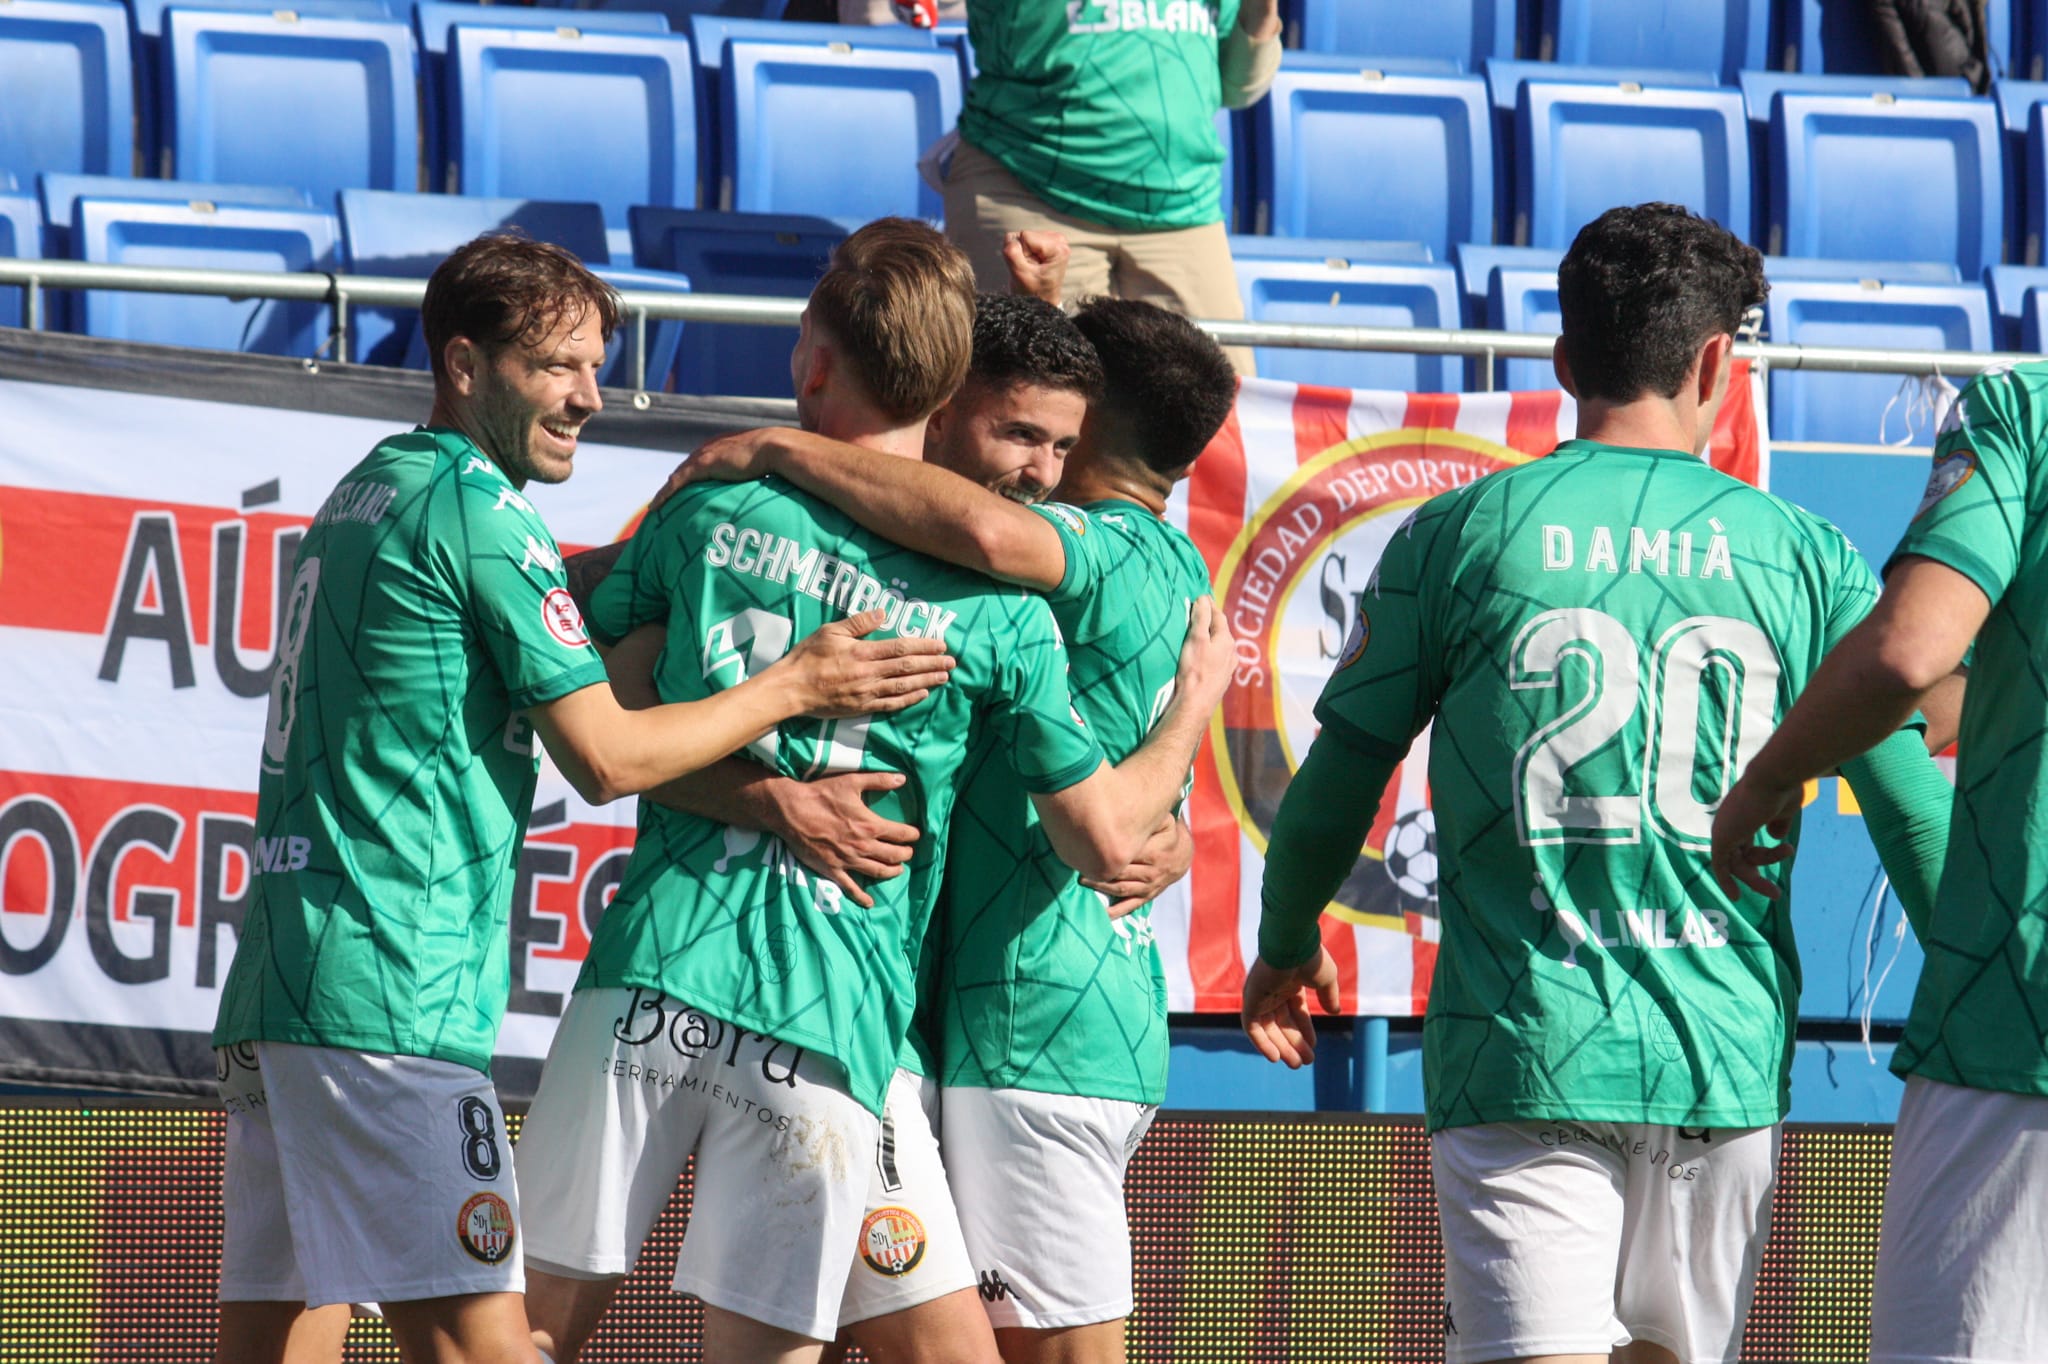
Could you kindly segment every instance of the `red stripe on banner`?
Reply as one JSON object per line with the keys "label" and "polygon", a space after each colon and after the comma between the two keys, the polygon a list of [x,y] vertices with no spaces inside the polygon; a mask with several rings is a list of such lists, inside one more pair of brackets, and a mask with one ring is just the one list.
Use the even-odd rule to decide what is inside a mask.
{"label": "red stripe on banner", "polygon": [[1460,395],[1455,393],[1439,394],[1408,394],[1403,426],[1409,428],[1439,428],[1454,429],[1457,424],[1460,405]]}
{"label": "red stripe on banner", "polygon": [[1297,463],[1303,463],[1350,439],[1350,415],[1354,396],[1352,390],[1304,384],[1297,387],[1293,411]]}
{"label": "red stripe on banner", "polygon": [[1413,1015],[1420,1016],[1426,1012],[1429,990],[1439,950],[1439,944],[1414,935],[1411,939],[1412,969],[1411,986],[1411,1010]]}
{"label": "red stripe on banner", "polygon": [[[1340,1013],[1351,1014],[1357,1013],[1361,980],[1355,933],[1352,924],[1326,912],[1320,924],[1324,945],[1336,965],[1338,974]],[[1318,1013],[1324,1012],[1311,994],[1309,998],[1312,1011]]]}
{"label": "red stripe on banner", "polygon": [[1533,456],[1549,454],[1558,445],[1558,421],[1563,399],[1562,391],[1542,391],[1518,392],[1512,395],[1506,430],[1507,445],[1518,451]]}
{"label": "red stripe on banner", "polygon": [[[1212,740],[1198,755],[1189,812],[1198,855],[1190,880],[1191,908],[1188,961],[1196,1010],[1235,1011],[1245,969],[1238,948],[1239,883],[1241,874],[1242,842],[1236,815],[1225,795]],[[1244,435],[1236,408],[1194,466],[1188,486],[1189,534],[1201,553],[1213,580],[1244,522],[1248,477]],[[1228,709],[1244,689],[1234,685],[1224,701]]]}
{"label": "red stripe on banner", "polygon": [[1759,485],[1761,472],[1761,429],[1750,378],[1750,360],[1738,359],[1733,362],[1726,397],[1718,414],[1709,444],[1708,459],[1711,466],[1753,485]]}

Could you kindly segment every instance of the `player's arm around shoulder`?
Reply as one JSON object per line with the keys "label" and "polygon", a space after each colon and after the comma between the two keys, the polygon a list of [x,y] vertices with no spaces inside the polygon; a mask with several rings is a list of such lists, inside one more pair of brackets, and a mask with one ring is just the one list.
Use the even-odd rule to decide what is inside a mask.
{"label": "player's arm around shoulder", "polygon": [[775,474],[831,504],[869,530],[894,543],[1011,583],[1047,591],[1059,586],[1066,573],[1066,553],[1059,533],[1040,516],[950,471],[919,461],[851,446],[800,430],[764,428],[718,438],[701,449],[677,476],[684,485],[710,480],[742,481]]}
{"label": "player's arm around shoulder", "polygon": [[1085,878],[1108,880],[1131,863],[1166,814],[1175,806],[1204,732],[1231,679],[1236,649],[1221,610],[1208,597],[1193,603],[1173,700],[1142,746],[1114,768],[1103,762],[1090,776],[1054,792],[1032,797],[1056,854]]}

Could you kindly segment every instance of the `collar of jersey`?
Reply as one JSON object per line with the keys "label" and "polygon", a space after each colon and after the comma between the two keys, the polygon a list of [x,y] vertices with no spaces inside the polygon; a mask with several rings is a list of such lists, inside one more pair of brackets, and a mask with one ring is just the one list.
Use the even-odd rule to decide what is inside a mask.
{"label": "collar of jersey", "polygon": [[1573,438],[1560,443],[1552,453],[1563,453],[1576,447],[1589,453],[1629,455],[1676,458],[1692,462],[1703,462],[1704,457],[1687,451],[1664,448],[1611,445],[1582,438]]}

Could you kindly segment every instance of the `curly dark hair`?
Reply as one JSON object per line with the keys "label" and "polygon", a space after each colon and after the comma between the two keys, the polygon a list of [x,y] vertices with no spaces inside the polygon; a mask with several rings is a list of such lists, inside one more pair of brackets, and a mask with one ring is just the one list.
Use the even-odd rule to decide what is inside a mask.
{"label": "curly dark hair", "polygon": [[1074,317],[1076,327],[1095,349],[1104,373],[1104,395],[1098,409],[1112,428],[1120,446],[1157,473],[1176,474],[1193,462],[1227,418],[1236,400],[1237,375],[1218,344],[1187,319],[1150,303],[1099,296],[1086,301]]}
{"label": "curly dark hair", "polygon": [[491,351],[514,342],[532,344],[542,340],[565,314],[594,309],[603,339],[609,343],[619,321],[618,293],[587,269],[574,254],[557,245],[534,241],[515,228],[486,233],[456,249],[432,273],[423,299],[421,321],[436,382],[446,382],[444,352],[448,341],[462,335]]}
{"label": "curly dark hair", "polygon": [[977,295],[969,379],[999,391],[1023,384],[1077,393],[1092,403],[1100,398],[1104,382],[1103,367],[1092,345],[1061,309],[1036,297],[984,293]]}
{"label": "curly dark hair", "polygon": [[1581,230],[1561,263],[1558,276],[1564,352],[1579,396],[1623,403],[1650,394],[1668,398],[1677,395],[1703,343],[1715,335],[1734,335],[1744,314],[1768,295],[1760,254],[1723,227],[1680,206],[1655,202],[1610,209]]}

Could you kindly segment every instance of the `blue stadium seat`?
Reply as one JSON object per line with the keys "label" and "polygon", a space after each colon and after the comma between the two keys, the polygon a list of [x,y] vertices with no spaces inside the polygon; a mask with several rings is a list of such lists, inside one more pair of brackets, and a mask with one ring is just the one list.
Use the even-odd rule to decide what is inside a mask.
{"label": "blue stadium seat", "polygon": [[500,3],[484,7],[467,0],[414,0],[412,21],[420,58],[421,105],[424,111],[425,159],[428,189],[439,190],[448,185],[449,161],[446,139],[447,106],[445,64],[451,28],[459,23],[498,28],[567,28],[580,32],[665,34],[670,31],[667,17],[651,11],[584,9],[572,11]]}
{"label": "blue stadium seat", "polygon": [[1782,0],[1781,39],[1785,66],[1805,73],[1877,74],[1885,69],[1867,5],[1860,0]]}
{"label": "blue stadium seat", "polygon": [[961,63],[963,80],[970,83],[978,71],[978,67],[966,24],[962,23],[941,23],[931,34],[940,46],[953,50]]}
{"label": "blue stadium seat", "polygon": [[1766,278],[1771,281],[1855,281],[1874,280],[1884,284],[1903,283],[1953,284],[1962,281],[1961,271],[1952,261],[1890,261],[1778,256],[1764,256]]}
{"label": "blue stadium seat", "polygon": [[915,164],[924,149],[956,124],[962,103],[961,71],[956,56],[935,46],[925,49],[807,45],[736,39],[728,40],[721,104],[721,207],[750,212],[829,214],[864,219],[893,214],[937,220],[943,212],[939,194],[923,182]]}
{"label": "blue stadium seat", "polygon": [[1487,58],[1511,58],[1515,50],[1516,7],[1513,0],[1454,0],[1440,4],[1361,3],[1357,0],[1306,0],[1301,10],[1299,47],[1308,51],[1379,58],[1415,57],[1454,61],[1467,71],[1477,71]]}
{"label": "blue stadium seat", "polygon": [[2031,188],[2026,153],[2026,137],[2030,111],[2034,105],[2048,100],[2048,83],[2001,79],[1993,82],[1991,94],[1998,107],[2003,138],[2007,218],[2006,229],[2008,252],[2018,260],[2039,260],[2039,241],[2029,241],[2026,206]]}
{"label": "blue stadium seat", "polygon": [[2041,332],[2038,323],[2044,302],[2048,300],[2048,267],[2013,265],[1992,266],[1986,273],[1992,304],[1997,349],[2040,351]]}
{"label": "blue stadium seat", "polygon": [[1237,235],[1229,238],[1233,257],[1259,260],[1324,263],[1337,267],[1352,263],[1428,263],[1437,259],[1429,246],[1419,241],[1283,237]]}
{"label": "blue stadium seat", "polygon": [[[636,265],[686,274],[697,292],[805,298],[828,263],[831,252],[847,235],[847,227],[832,220],[791,215],[764,215],[637,208],[631,214]],[[789,355],[795,334],[786,328],[727,324],[692,324],[676,370],[676,391],[695,394],[789,397]]]}
{"label": "blue stadium seat", "polygon": [[238,184],[221,182],[165,180],[119,176],[51,173],[38,177],[47,254],[61,258],[71,256],[71,233],[76,201],[85,196],[189,203],[197,201],[226,205],[298,208],[314,207],[305,191],[294,186]]}
{"label": "blue stadium seat", "polygon": [[[642,371],[647,391],[663,391],[670,382],[678,353],[684,325],[680,320],[648,318],[646,332],[647,357]],[[597,377],[600,387],[632,389],[631,348],[636,344],[634,322],[622,311],[619,328],[606,346],[606,357]],[[620,290],[640,290],[670,293],[689,293],[688,277],[674,273],[599,266],[592,267],[594,273]],[[431,359],[422,328],[415,326],[405,350],[404,368],[425,371],[431,369]]]}
{"label": "blue stadium seat", "polygon": [[[344,190],[338,196],[345,262],[352,273],[425,279],[452,250],[484,232],[515,226],[534,239],[563,246],[593,266],[609,262],[604,214],[597,204],[587,203]],[[359,362],[402,364],[416,326],[417,310],[360,308],[350,310],[350,359]]]}
{"label": "blue stadium seat", "polygon": [[[86,261],[268,272],[336,271],[339,230],[333,214],[302,208],[242,207],[86,197],[76,203],[73,233],[76,254]],[[280,355],[313,356],[328,341],[329,311],[325,304],[111,291],[86,291],[78,307],[80,329],[89,336]]]}
{"label": "blue stadium seat", "polygon": [[603,207],[617,255],[630,251],[626,210],[638,204],[693,207],[697,201],[695,73],[689,40],[679,35],[545,32],[461,26],[453,29],[447,68],[450,101],[449,145],[455,161],[455,187],[469,195],[595,200]]}
{"label": "blue stadium seat", "polygon": [[[1959,351],[1992,349],[1993,339],[1988,294],[1982,285],[1897,284],[1785,281],[1774,283],[1766,307],[1767,340],[1781,343]],[[1872,444],[1887,436],[1895,442],[1906,434],[1899,376],[1803,372],[1779,369],[1771,374],[1770,425],[1774,440]],[[1916,432],[1922,444],[1932,439],[1931,430]]]}
{"label": "blue stadium seat", "polygon": [[[1491,271],[1487,286],[1487,327],[1498,330],[1556,335],[1562,331],[1556,267],[1501,265]],[[1559,387],[1553,363],[1547,359],[1511,359],[1502,363],[1497,387],[1512,391],[1552,389]],[[1484,360],[1474,360],[1474,385],[1478,387],[1478,367]]]}
{"label": "blue stadium seat", "polygon": [[2002,158],[1996,106],[1988,99],[1844,97],[1784,93],[1775,97],[1770,129],[1770,253],[1842,258],[1953,260],[1968,279],[2001,260],[2004,225]]}
{"label": "blue stadium seat", "polygon": [[1747,239],[1752,231],[1749,142],[1740,93],[1732,89],[1649,88],[1637,84],[1577,85],[1531,79],[1523,84],[1517,112],[1515,241],[1532,245],[1566,249],[1581,227],[1615,205],[1657,200],[1685,205]]}
{"label": "blue stadium seat", "polygon": [[166,17],[166,62],[170,98],[165,137],[178,178],[293,185],[306,189],[320,205],[341,188],[417,189],[419,177],[414,46],[408,26],[398,21],[303,17],[291,13],[241,14],[173,8]]}
{"label": "blue stadium seat", "polygon": [[578,3],[564,7],[598,10],[620,13],[644,11],[661,13],[666,18],[672,31],[683,31],[694,18],[703,16],[772,21],[780,21],[787,7],[787,0],[593,0],[589,4]]}
{"label": "blue stadium seat", "polygon": [[[26,193],[0,192],[0,257],[37,258],[41,256],[42,223],[35,198]],[[19,286],[0,286],[0,327],[19,327],[24,325],[24,290]],[[52,295],[47,292],[43,296],[47,301]]]}
{"label": "blue stadium seat", "polygon": [[1647,4],[1640,0],[1542,0],[1540,57],[1561,62],[1644,68],[1707,65],[1716,70],[1723,81],[1732,82],[1740,70],[1766,67],[1770,59],[1771,0],[1688,0],[1684,3]]}
{"label": "blue stadium seat", "polygon": [[0,7],[0,164],[24,176],[46,171],[127,174],[132,170],[134,154],[130,48],[127,14],[121,6],[96,0],[14,0]]}
{"label": "blue stadium seat", "polygon": [[1557,249],[1528,246],[1500,246],[1476,243],[1460,243],[1454,249],[1453,255],[1459,271],[1466,324],[1473,327],[1488,327],[1487,297],[1491,274],[1496,267],[1504,266],[1538,269],[1554,273],[1563,253]]}
{"label": "blue stadium seat", "polygon": [[1288,54],[1267,97],[1251,110],[1260,227],[1277,235],[1379,239],[1420,239],[1441,257],[1458,242],[1491,239],[1494,217],[1493,142],[1485,83],[1479,76],[1395,74],[1342,69],[1341,59]]}
{"label": "blue stadium seat", "polygon": [[[1339,258],[1292,261],[1263,258],[1249,250],[1235,257],[1235,270],[1249,321],[1384,327],[1453,328],[1459,321],[1455,270],[1447,263],[1406,261],[1371,262]],[[1267,347],[1254,351],[1261,376],[1337,387],[1420,392],[1448,392],[1463,387],[1463,362],[1458,357]]]}

